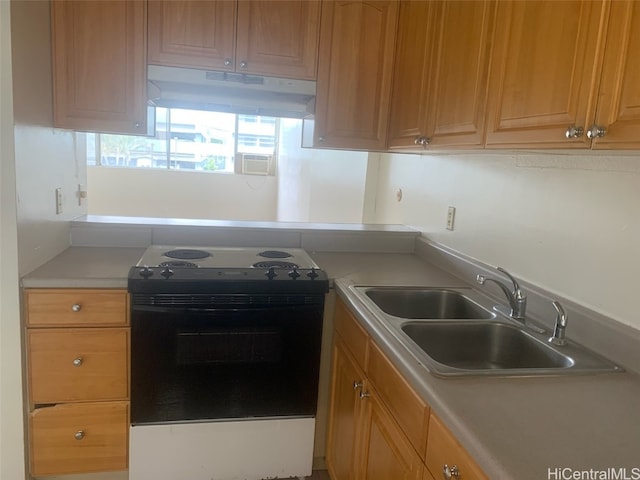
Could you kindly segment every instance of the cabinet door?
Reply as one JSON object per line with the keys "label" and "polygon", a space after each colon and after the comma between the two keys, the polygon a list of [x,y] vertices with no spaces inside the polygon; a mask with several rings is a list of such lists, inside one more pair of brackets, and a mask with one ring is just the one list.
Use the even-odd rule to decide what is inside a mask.
{"label": "cabinet door", "polygon": [[433,62],[430,69],[429,94],[427,113],[428,117],[426,127],[423,133],[428,139],[430,147],[448,146],[469,147],[478,147],[483,144],[490,44],[495,6],[495,2],[470,0],[437,2]]}
{"label": "cabinet door", "polygon": [[323,4],[321,23],[314,142],[317,147],[377,150],[385,149],[391,87],[398,9],[398,1],[379,1],[353,0],[349,1],[330,1]]}
{"label": "cabinet door", "polygon": [[316,0],[254,1],[240,1],[238,5],[236,71],[256,74],[313,80],[316,79],[317,55],[320,17],[320,2]]}
{"label": "cabinet door", "polygon": [[236,0],[219,0],[213,1],[189,0],[171,1],[149,1],[148,27],[149,57],[148,62],[152,64],[233,71],[235,68]]}
{"label": "cabinet door", "polygon": [[128,402],[105,402],[101,403],[65,404],[37,409],[29,414],[30,472],[32,476],[38,476],[126,470],[128,456],[129,406]]}
{"label": "cabinet door", "polygon": [[640,56],[640,1],[617,1],[611,3],[611,9],[604,61],[602,81],[600,88],[595,125],[606,128],[604,136],[593,140],[593,148],[605,148],[636,149],[640,148],[640,67],[638,63]]}
{"label": "cabinet door", "polygon": [[601,66],[602,34],[608,4],[600,0],[534,1],[498,1],[493,55],[490,70],[489,96],[490,102],[487,123],[486,147],[521,147],[586,148],[591,141],[585,135],[568,139],[564,136],[571,126],[584,128],[595,111],[595,99]]}
{"label": "cabinet door", "polygon": [[375,343],[371,342],[369,357],[366,370],[369,379],[375,386],[377,393],[377,398],[383,402],[413,447],[423,459],[426,449],[430,408],[412,388]]}
{"label": "cabinet door", "polygon": [[104,2],[61,0],[51,3],[52,29],[54,125],[63,128],[114,133],[146,134],[146,2],[136,1],[116,1]]}
{"label": "cabinet door", "polygon": [[336,333],[336,342],[333,349],[332,368],[332,378],[328,425],[326,461],[328,470],[333,480],[350,480],[355,479],[354,462],[356,451],[356,441],[361,401],[359,397],[364,380],[364,375],[346,351],[344,345]]}
{"label": "cabinet door", "polygon": [[437,2],[426,2],[422,0],[401,1],[399,13],[397,42],[395,58],[392,99],[389,127],[388,146],[392,150],[397,148],[406,149],[422,148],[419,143],[421,138],[425,136],[425,126],[427,115],[428,77],[430,66],[433,38],[433,13],[436,9]]}
{"label": "cabinet door", "polygon": [[363,425],[361,434],[362,450],[362,461],[359,466],[358,478],[369,480],[422,480],[423,462],[392,417],[379,400],[375,390],[370,390],[364,401]]}

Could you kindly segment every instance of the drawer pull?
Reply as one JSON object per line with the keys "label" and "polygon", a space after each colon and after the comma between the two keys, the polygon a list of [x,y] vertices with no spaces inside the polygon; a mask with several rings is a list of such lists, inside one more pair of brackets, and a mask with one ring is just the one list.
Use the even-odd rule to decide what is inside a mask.
{"label": "drawer pull", "polygon": [[81,366],[83,362],[83,358],[82,357],[78,357],[73,360],[73,365],[77,367]]}
{"label": "drawer pull", "polygon": [[454,465],[450,467],[446,464],[444,464],[443,467],[443,476],[444,480],[459,479],[460,477],[460,473],[458,467]]}
{"label": "drawer pull", "polygon": [[353,381],[353,389],[356,390],[357,390],[363,387],[363,383],[360,381],[361,382],[355,381]]}
{"label": "drawer pull", "polygon": [[85,434],[83,430],[80,430],[76,432],[74,436],[76,440],[82,440],[85,436]]}
{"label": "drawer pull", "polygon": [[363,400],[371,396],[370,393],[361,391],[359,395],[360,400]]}
{"label": "drawer pull", "polygon": [[79,304],[73,304],[71,308],[73,312],[79,312],[81,309],[81,305]]}

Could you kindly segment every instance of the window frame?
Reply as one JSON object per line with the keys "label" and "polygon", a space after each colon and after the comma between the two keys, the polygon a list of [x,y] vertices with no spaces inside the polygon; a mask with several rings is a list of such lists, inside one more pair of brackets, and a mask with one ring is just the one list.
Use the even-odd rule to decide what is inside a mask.
{"label": "window frame", "polygon": [[[277,173],[277,169],[280,141],[280,117],[263,117],[258,115],[240,114],[228,114],[234,116],[234,130],[231,135],[233,139],[233,153],[231,159],[231,168],[209,170],[202,168],[180,168],[180,158],[174,156],[179,153],[175,147],[181,136],[188,136],[186,132],[179,132],[175,139],[172,130],[172,110],[189,110],[166,108],[164,139],[159,137],[156,127],[156,136],[118,135],[97,132],[87,135],[87,165],[99,167],[119,167],[124,168],[184,171],[203,173],[234,174],[252,174],[243,172],[242,155],[267,155],[272,157],[266,175],[274,177]],[[145,139],[164,140],[164,151],[158,151],[150,150],[149,154],[152,164],[151,166],[129,165],[127,161],[131,149],[125,150],[127,154],[124,158],[124,164],[120,164],[123,159],[118,154],[114,158],[115,164],[105,163],[105,157],[103,153],[104,138],[106,135],[117,137],[128,137],[136,139]],[[247,132],[239,133],[241,124],[273,126],[273,135],[266,134],[261,131],[255,133]],[[249,146],[239,144],[243,136],[255,139],[255,145]],[[271,138],[273,142],[273,147],[269,153],[260,150],[266,148],[260,143],[268,143]],[[153,164],[163,160],[155,159],[158,154],[163,154],[165,165],[153,166]],[[93,143],[93,149],[94,163],[89,163],[90,157],[89,143]],[[195,138],[188,143],[209,143],[207,142],[196,142]],[[203,133],[193,131],[194,137]],[[93,141],[89,135],[94,135]],[[221,155],[211,155],[216,158]]]}

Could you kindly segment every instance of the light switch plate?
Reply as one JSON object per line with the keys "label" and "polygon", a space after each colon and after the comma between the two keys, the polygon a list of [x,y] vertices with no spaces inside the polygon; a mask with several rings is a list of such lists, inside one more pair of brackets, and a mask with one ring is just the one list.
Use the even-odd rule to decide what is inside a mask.
{"label": "light switch plate", "polygon": [[62,214],[63,210],[63,201],[62,188],[60,188],[62,187],[56,188],[55,192],[56,202],[56,214]]}
{"label": "light switch plate", "polygon": [[452,231],[454,230],[455,210],[455,207],[449,205],[448,209],[446,223],[446,229]]}

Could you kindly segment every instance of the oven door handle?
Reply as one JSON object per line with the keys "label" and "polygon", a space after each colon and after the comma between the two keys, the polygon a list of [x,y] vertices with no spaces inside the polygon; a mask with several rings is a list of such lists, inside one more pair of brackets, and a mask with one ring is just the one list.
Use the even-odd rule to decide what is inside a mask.
{"label": "oven door handle", "polygon": [[138,311],[141,312],[167,313],[178,314],[183,313],[194,314],[192,313],[207,314],[228,314],[259,313],[285,311],[289,311],[294,307],[297,311],[312,310],[317,309],[316,305],[301,304],[299,305],[277,305],[265,307],[234,307],[230,306],[205,308],[201,307],[181,307],[151,306],[131,305],[132,312]]}

